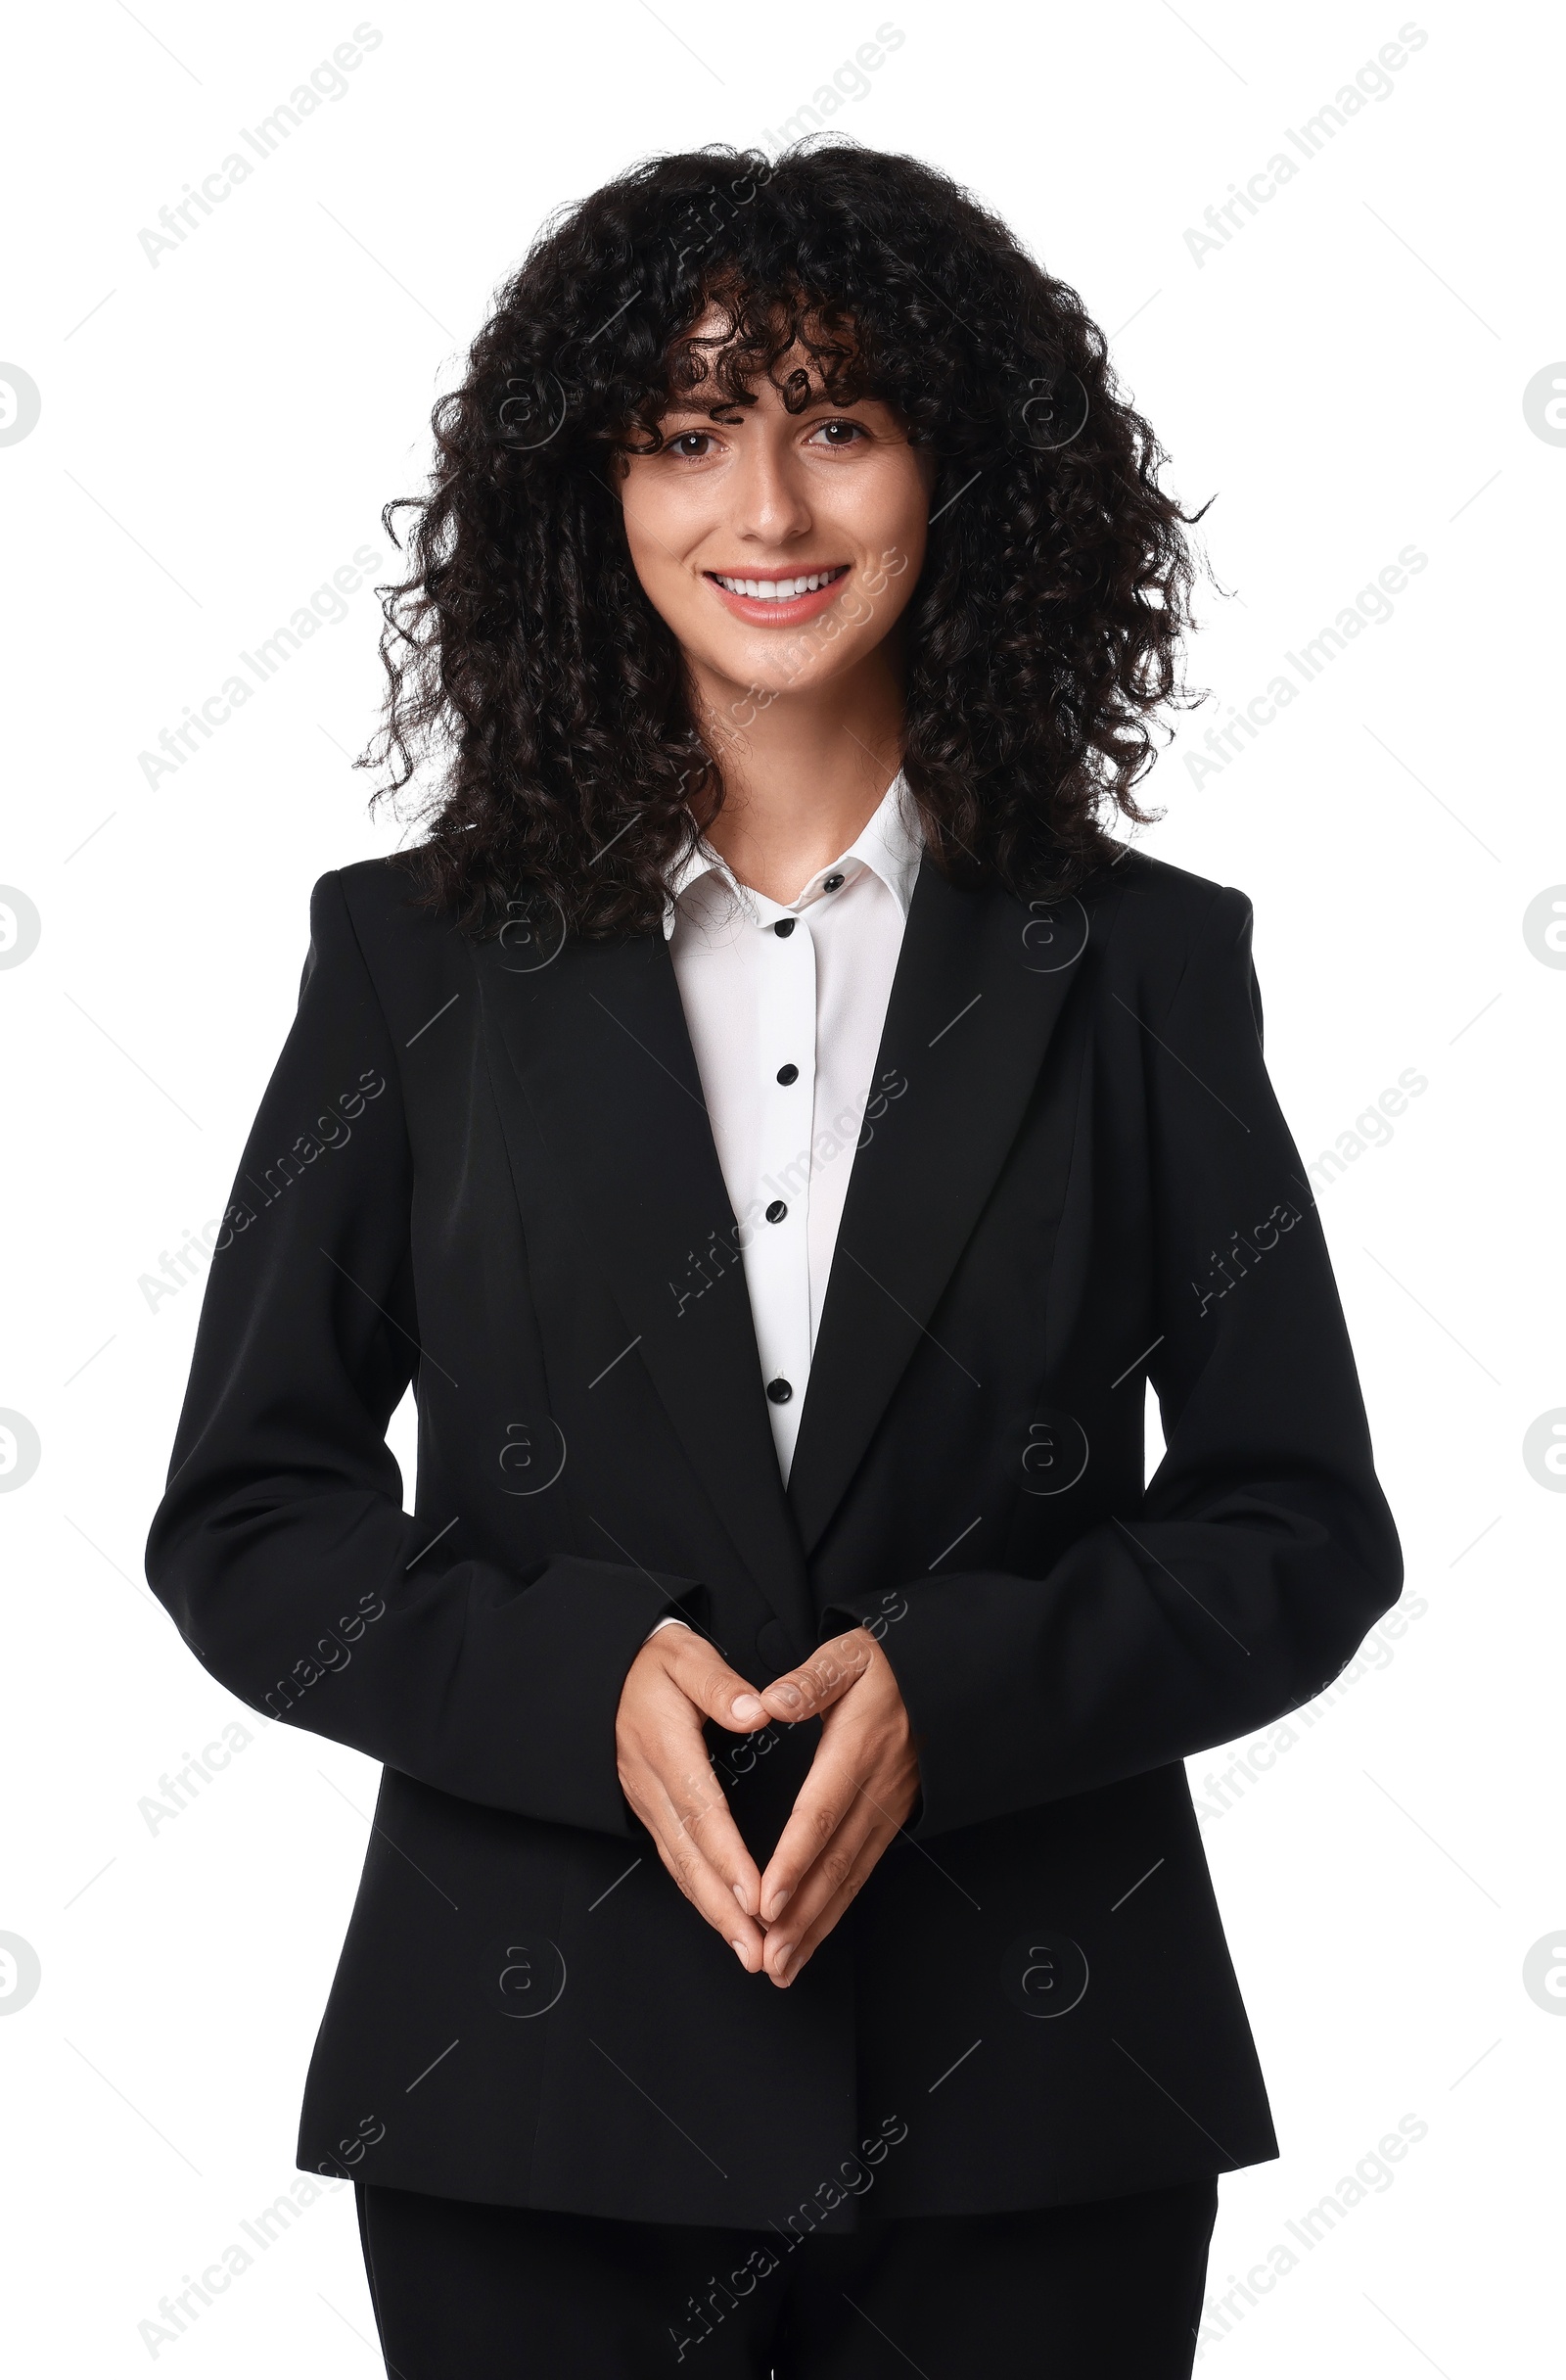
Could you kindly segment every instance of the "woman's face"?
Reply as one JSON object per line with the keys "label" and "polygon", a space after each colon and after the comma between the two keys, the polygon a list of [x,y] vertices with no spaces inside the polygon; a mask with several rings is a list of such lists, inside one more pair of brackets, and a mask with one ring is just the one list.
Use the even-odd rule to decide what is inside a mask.
{"label": "woman's face", "polygon": [[[656,455],[627,455],[620,488],[632,565],[650,602],[673,632],[708,701],[720,703],[756,690],[773,695],[814,691],[862,664],[885,640],[907,602],[923,565],[935,459],[928,448],[914,448],[893,408],[871,397],[846,406],[821,398],[791,414],[769,377],[756,384],[757,402],[714,422],[707,409],[719,396],[715,388],[693,391],[663,418],[666,444]],[[791,350],[773,368],[779,381],[808,357]],[[702,336],[720,335],[726,318],[714,311],[698,328]]]}

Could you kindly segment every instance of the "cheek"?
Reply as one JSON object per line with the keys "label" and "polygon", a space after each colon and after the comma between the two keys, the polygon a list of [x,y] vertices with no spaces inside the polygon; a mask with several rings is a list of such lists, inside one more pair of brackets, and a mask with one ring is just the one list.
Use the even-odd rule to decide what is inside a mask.
{"label": "cheek", "polygon": [[674,476],[646,459],[633,458],[616,487],[628,538],[649,571],[655,566],[666,543],[678,544],[678,525],[689,513],[689,488]]}
{"label": "cheek", "polygon": [[875,526],[873,544],[878,560],[869,583],[876,593],[878,614],[887,625],[906,606],[923,568],[928,542],[929,491],[925,473],[908,470],[887,492],[887,500]]}
{"label": "cheek", "polygon": [[687,582],[675,557],[684,541],[681,508],[669,504],[662,489],[650,479],[644,483],[633,469],[621,488],[622,535],[634,574],[648,596],[662,612],[671,599],[676,601]]}
{"label": "cheek", "polygon": [[622,531],[627,550],[638,577],[644,577],[654,570],[661,550],[662,527],[656,488],[632,467],[621,481],[617,491],[620,499]]}
{"label": "cheek", "polygon": [[[927,540],[931,492],[936,475],[936,459],[921,449],[909,449],[899,458],[898,466],[883,492],[877,549],[890,555],[897,584],[908,591],[922,564]],[[895,561],[905,556],[908,568],[896,572]]]}

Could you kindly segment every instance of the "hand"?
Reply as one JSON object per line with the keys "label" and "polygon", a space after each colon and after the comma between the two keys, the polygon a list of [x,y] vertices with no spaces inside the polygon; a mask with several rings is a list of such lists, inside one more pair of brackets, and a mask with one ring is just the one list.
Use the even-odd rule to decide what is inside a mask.
{"label": "hand", "polygon": [[749,1974],[760,1970],[764,1932],[758,1921],[760,1880],[712,1769],[701,1724],[705,1715],[731,1733],[749,1733],[768,1723],[766,1710],[751,1685],[728,1666],[712,1644],[682,1624],[661,1629],[645,1641],[626,1675],[617,1711],[616,1738],[620,1783],[631,1807],[649,1830],[665,1867],[701,1915],[729,1942]]}
{"label": "hand", "polygon": [[840,1919],[915,1805],[920,1785],[917,1755],[907,1711],[891,1665],[868,1629],[860,1627],[817,1649],[811,1658],[763,1689],[760,1699],[767,1718],[792,1723],[820,1714],[823,1728],[812,1763],[760,1886],[758,1908],[766,1930],[760,1971],[786,1988]]}

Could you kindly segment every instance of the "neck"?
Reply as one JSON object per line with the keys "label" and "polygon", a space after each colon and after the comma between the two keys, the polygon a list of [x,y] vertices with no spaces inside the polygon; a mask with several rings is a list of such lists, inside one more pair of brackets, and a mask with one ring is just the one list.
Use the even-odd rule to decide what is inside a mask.
{"label": "neck", "polygon": [[739,881],[781,903],[791,902],[810,876],[844,852],[875,812],[901,761],[903,701],[899,675],[884,644],[869,654],[859,668],[815,690],[778,696],[760,709],[753,689],[740,688],[694,663],[690,669],[697,716],[720,763],[724,791],[722,808],[704,831]]}

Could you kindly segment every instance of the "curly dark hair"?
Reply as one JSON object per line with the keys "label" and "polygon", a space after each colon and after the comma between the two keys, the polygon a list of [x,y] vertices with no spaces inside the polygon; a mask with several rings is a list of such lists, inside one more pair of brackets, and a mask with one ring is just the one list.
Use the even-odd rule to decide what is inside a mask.
{"label": "curly dark hair", "polygon": [[[427,900],[478,936],[495,930],[516,901],[554,905],[572,932],[646,934],[661,920],[667,872],[722,804],[721,757],[698,726],[677,641],[643,594],[629,557],[616,484],[619,454],[657,451],[670,400],[705,383],[743,405],[764,372],[794,411],[812,399],[809,374],[774,369],[797,342],[831,400],[881,397],[937,458],[927,557],[904,614],[904,769],[935,864],[962,878],[995,877],[1023,898],[1072,889],[1121,855],[1106,818],[1150,822],[1131,790],[1153,760],[1155,714],[1191,700],[1178,672],[1194,573],[1187,515],[1157,482],[1167,457],[1110,371],[1106,342],[1074,290],[1041,270],[997,217],[928,163],[836,140],[767,158],[722,145],[644,162],[566,211],[535,243],[473,345],[462,385],[437,402],[431,492],[387,505],[384,526],[411,506],[407,579],[382,589],[386,714],[358,766],[392,770],[371,803],[394,799],[429,760],[438,775],[412,811],[429,835],[404,852]],[[730,320],[715,354],[691,335],[715,299]]]}

